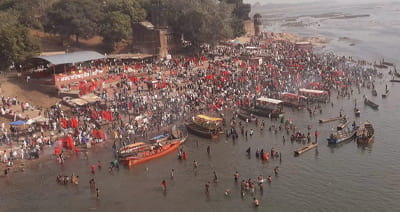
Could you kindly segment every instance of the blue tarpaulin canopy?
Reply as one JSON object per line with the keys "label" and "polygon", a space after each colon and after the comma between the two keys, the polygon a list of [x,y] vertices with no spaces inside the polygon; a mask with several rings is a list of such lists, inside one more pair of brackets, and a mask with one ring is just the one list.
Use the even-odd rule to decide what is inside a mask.
{"label": "blue tarpaulin canopy", "polygon": [[15,126],[17,126],[25,124],[26,122],[22,120],[20,120],[10,123],[10,125]]}

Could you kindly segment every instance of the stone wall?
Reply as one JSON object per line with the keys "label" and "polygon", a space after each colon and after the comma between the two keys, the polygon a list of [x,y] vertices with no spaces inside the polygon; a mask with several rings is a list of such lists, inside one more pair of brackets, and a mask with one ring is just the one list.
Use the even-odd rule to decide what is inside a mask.
{"label": "stone wall", "polygon": [[133,27],[133,50],[144,54],[151,54],[156,55],[159,53],[160,43],[161,42],[160,37],[160,32],[157,30],[153,29],[149,29],[139,24],[135,24]]}
{"label": "stone wall", "polygon": [[256,35],[255,34],[255,28],[253,20],[246,20],[244,21],[243,22],[244,28],[246,32],[245,36],[249,36],[248,37]]}

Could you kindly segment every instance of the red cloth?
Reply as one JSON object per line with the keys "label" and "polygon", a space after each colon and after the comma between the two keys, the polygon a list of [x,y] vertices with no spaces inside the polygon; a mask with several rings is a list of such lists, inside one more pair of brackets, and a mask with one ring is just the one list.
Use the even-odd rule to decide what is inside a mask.
{"label": "red cloth", "polygon": [[94,128],[92,134],[93,132],[93,137],[96,138],[97,138],[97,130],[95,129]]}
{"label": "red cloth", "polygon": [[61,150],[57,147],[55,150],[55,155],[58,156],[58,155],[60,151]]}
{"label": "red cloth", "polygon": [[103,138],[102,132],[100,128],[97,133],[98,134],[98,138],[101,139]]}

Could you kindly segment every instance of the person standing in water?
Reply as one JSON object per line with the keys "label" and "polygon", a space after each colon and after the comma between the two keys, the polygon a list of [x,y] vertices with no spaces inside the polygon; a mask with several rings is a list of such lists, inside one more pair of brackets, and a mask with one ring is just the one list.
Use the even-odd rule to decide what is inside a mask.
{"label": "person standing in water", "polygon": [[255,207],[258,207],[259,206],[259,202],[256,198],[255,196],[253,199],[253,200]]}
{"label": "person standing in water", "polygon": [[218,182],[218,178],[216,172],[215,171],[213,172],[214,176],[214,183],[217,183]]}
{"label": "person standing in water", "polygon": [[174,169],[172,169],[170,175],[172,180],[174,177]]}
{"label": "person standing in water", "polygon": [[208,195],[209,192],[210,182],[207,182],[205,185],[205,191]]}
{"label": "person standing in water", "polygon": [[99,195],[100,191],[99,188],[96,188],[96,192],[97,200],[99,200]]}
{"label": "person standing in water", "polygon": [[210,154],[210,145],[207,146],[207,152],[209,156]]}
{"label": "person standing in water", "polygon": [[193,169],[196,170],[197,170],[198,164],[198,163],[195,159],[193,162],[193,167],[194,165]]}
{"label": "person standing in water", "polygon": [[165,180],[162,181],[163,190],[166,191],[167,185]]}
{"label": "person standing in water", "polygon": [[234,179],[236,183],[238,180],[239,174],[237,170],[234,175]]}

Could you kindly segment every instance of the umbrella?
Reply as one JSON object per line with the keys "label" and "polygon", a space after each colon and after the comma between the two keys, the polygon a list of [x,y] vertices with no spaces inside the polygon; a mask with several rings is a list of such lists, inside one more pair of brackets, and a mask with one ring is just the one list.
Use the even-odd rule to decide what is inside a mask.
{"label": "umbrella", "polygon": [[10,123],[10,125],[15,126],[17,126],[25,124],[25,121],[21,120],[20,120]]}

